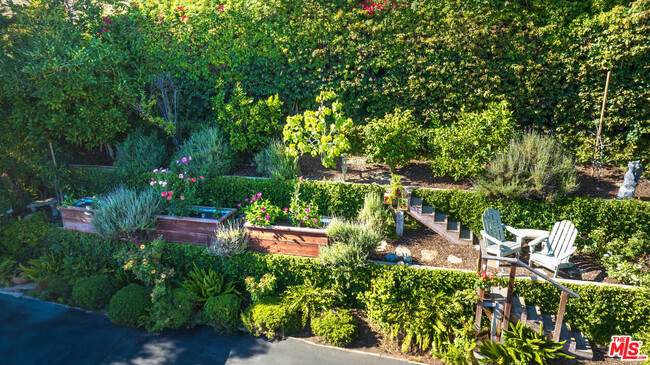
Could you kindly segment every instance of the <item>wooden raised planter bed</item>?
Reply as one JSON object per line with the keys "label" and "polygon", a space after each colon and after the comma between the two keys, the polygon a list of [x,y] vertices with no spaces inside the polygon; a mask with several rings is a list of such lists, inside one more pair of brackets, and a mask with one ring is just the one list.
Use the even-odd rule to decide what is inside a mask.
{"label": "wooden raised planter bed", "polygon": [[[157,221],[155,230],[149,234],[149,238],[152,239],[161,236],[167,241],[172,242],[183,243],[206,246],[210,244],[214,235],[217,225],[229,218],[236,212],[236,209],[226,208],[216,208],[217,211],[225,212],[219,219],[205,218],[183,217],[178,218],[164,215],[159,215]],[[61,209],[63,229],[89,233],[95,233],[92,223],[93,210],[82,207],[67,207]],[[197,208],[216,209],[209,207],[199,207]]]}
{"label": "wooden raised planter bed", "polygon": [[251,225],[247,223],[245,226],[249,233],[250,237],[247,250],[266,253],[278,253],[292,255],[314,257],[318,257],[320,249],[320,247],[328,245],[328,239],[325,229],[309,228],[276,225],[264,226]]}

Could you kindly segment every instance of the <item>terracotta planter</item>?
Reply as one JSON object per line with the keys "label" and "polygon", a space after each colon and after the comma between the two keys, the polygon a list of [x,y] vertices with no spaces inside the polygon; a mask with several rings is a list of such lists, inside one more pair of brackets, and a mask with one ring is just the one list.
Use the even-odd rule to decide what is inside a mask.
{"label": "terracotta planter", "polygon": [[320,247],[328,245],[328,238],[324,229],[294,227],[277,225],[263,226],[251,225],[247,223],[245,226],[250,236],[248,246],[248,250],[266,253],[278,253],[299,256],[318,257],[320,249]]}
{"label": "terracotta planter", "polygon": [[[196,207],[203,209],[215,209],[222,212],[223,215],[216,219],[211,218],[177,217],[162,215],[158,216],[156,225],[156,229],[149,234],[149,240],[161,236],[168,242],[173,242],[200,245],[209,245],[216,229],[217,225],[229,218],[236,212],[236,209],[226,208]],[[96,233],[92,224],[92,218],[94,210],[81,207],[67,207],[61,209],[62,220],[63,220],[63,229],[89,233]]]}

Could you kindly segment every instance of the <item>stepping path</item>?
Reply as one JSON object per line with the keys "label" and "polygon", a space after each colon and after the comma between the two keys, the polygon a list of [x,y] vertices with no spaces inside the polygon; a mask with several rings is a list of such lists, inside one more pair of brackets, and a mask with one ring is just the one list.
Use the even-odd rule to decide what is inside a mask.
{"label": "stepping path", "polygon": [[271,342],[243,334],[227,337],[216,334],[214,330],[204,326],[188,330],[169,330],[158,333],[148,333],[144,331],[122,327],[112,324],[106,316],[83,311],[52,303],[1,293],[0,298],[0,322],[2,326],[0,333],[0,351],[3,363],[12,364],[187,364],[287,364],[362,365],[366,364],[395,365],[409,363],[403,360],[315,345],[291,338],[283,341]]}

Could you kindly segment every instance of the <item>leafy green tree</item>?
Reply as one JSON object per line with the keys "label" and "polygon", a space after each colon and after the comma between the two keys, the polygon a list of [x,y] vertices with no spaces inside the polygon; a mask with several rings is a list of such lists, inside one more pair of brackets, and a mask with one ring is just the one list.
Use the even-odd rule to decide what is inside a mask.
{"label": "leafy green tree", "polygon": [[[289,116],[283,132],[284,139],[288,144],[287,151],[292,156],[308,153],[314,157],[320,155],[324,167],[335,167],[334,158],[338,157],[350,148],[350,144],[345,134],[353,125],[352,119],[345,117],[342,108],[342,104],[336,100],[336,94],[330,91],[320,93],[316,100],[319,106],[317,111],[306,111],[301,115]],[[329,105],[325,104],[330,100],[335,100]]]}
{"label": "leafy green tree", "polygon": [[514,132],[516,124],[506,102],[488,104],[486,111],[478,113],[461,112],[458,122],[448,126],[438,128],[433,134],[435,150],[432,154],[434,159],[430,163],[434,176],[443,176],[448,175],[456,179],[474,176],[485,170],[484,165],[506,147]]}
{"label": "leafy green tree", "polygon": [[221,92],[215,99],[214,109],[217,115],[216,121],[227,135],[234,150],[238,152],[253,153],[260,151],[269,143],[270,138],[279,135],[282,129],[281,119],[282,115],[282,104],[277,94],[266,99],[255,102],[253,98],[247,96],[240,84],[237,84],[229,103],[225,103],[225,93]]}
{"label": "leafy green tree", "polygon": [[398,165],[407,165],[416,154],[415,147],[418,141],[418,126],[415,121],[410,110],[403,110],[398,107],[391,113],[385,115],[384,118],[374,120],[365,127],[365,135],[366,152],[370,162],[388,163],[392,174],[394,168]]}

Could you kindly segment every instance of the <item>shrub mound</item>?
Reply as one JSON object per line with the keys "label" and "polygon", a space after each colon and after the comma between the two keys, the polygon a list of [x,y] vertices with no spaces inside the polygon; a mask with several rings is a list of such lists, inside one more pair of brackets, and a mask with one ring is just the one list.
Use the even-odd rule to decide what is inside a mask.
{"label": "shrub mound", "polygon": [[282,305],[278,297],[269,297],[261,300],[249,307],[242,313],[241,317],[245,327],[249,332],[257,336],[263,335],[270,339],[286,336],[294,333],[300,330],[300,319],[297,313],[288,309],[287,307]]}
{"label": "shrub mound", "polygon": [[222,333],[231,333],[236,330],[240,322],[240,300],[235,294],[225,294],[209,298],[204,307],[204,313],[208,321],[213,324],[215,331]]}
{"label": "shrub mound", "polygon": [[147,309],[151,307],[151,300],[150,295],[146,292],[144,288],[136,284],[130,284],[117,292],[110,300],[108,315],[111,321],[118,325],[129,327],[137,327],[139,323],[139,318],[147,314]]}
{"label": "shrub mound", "polygon": [[357,338],[358,334],[357,330],[358,326],[358,321],[349,311],[340,309],[338,310],[333,309],[325,312],[319,317],[312,318],[311,327],[314,334],[323,339],[328,343],[335,346],[344,347],[348,345]]}
{"label": "shrub mound", "polygon": [[65,302],[70,298],[72,287],[61,275],[51,274],[39,278],[36,282],[36,289],[35,287],[36,294],[40,299],[47,300],[53,300],[61,302]]}
{"label": "shrub mound", "polygon": [[75,284],[72,290],[72,298],[74,303],[84,309],[99,310],[105,307],[110,301],[113,291],[113,287],[107,277],[103,275],[95,275],[93,276],[79,279]]}

